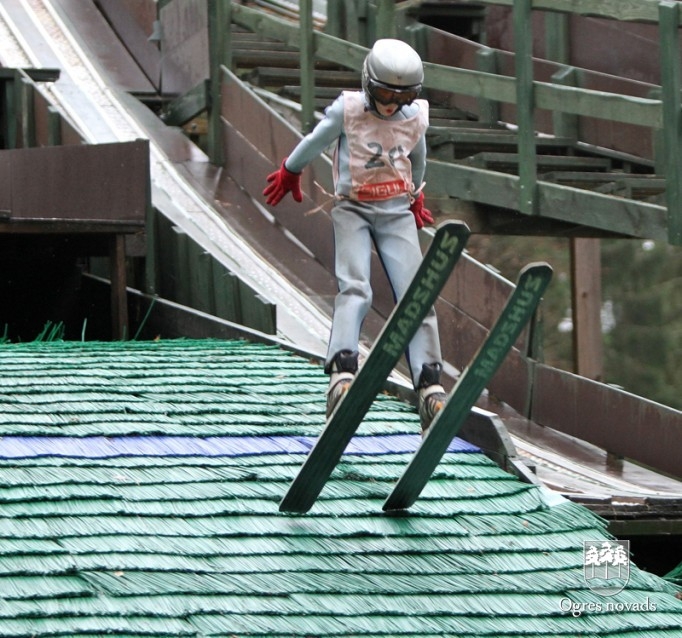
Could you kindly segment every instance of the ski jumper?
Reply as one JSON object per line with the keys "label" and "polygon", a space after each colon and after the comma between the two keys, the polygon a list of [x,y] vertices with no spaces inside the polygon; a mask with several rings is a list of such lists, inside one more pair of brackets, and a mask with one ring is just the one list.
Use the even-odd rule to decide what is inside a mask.
{"label": "ski jumper", "polygon": [[[335,354],[344,350],[357,351],[362,324],[371,306],[370,263],[372,246],[376,248],[389,280],[395,299],[399,299],[408,287],[422,260],[415,218],[410,209],[410,195],[422,184],[426,165],[425,133],[428,126],[428,102],[417,100],[386,118],[369,106],[363,91],[345,91],[326,110],[324,119],[296,147],[285,161],[286,170],[299,173],[331,144],[335,143],[333,169],[336,201],[331,213],[335,243],[335,270],[339,291],[335,299],[334,312],[326,362],[327,372]],[[407,354],[413,382],[418,383],[423,364],[442,363],[436,315],[433,307],[410,343]]]}

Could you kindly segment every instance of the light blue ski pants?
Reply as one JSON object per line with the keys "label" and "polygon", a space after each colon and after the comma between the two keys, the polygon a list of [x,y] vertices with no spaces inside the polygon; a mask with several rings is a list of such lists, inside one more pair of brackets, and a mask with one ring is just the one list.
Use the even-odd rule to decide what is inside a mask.
{"label": "light blue ski pants", "polygon": [[[389,280],[395,299],[401,299],[423,259],[413,213],[403,205],[393,210],[351,200],[340,200],[332,210],[335,245],[335,270],[339,291],[336,297],[327,360],[328,365],[336,353],[342,350],[357,351],[362,324],[372,304],[372,291],[370,282],[371,249],[375,246]],[[442,363],[436,314],[433,307],[409,344],[407,355],[414,385],[418,383],[423,364]]]}

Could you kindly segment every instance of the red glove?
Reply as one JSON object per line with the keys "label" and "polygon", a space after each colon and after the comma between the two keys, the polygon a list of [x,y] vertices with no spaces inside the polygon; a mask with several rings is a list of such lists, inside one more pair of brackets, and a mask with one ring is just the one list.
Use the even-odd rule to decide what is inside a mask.
{"label": "red glove", "polygon": [[414,214],[417,229],[423,228],[425,224],[433,224],[434,220],[431,211],[424,207],[424,193],[420,192],[419,194],[410,206],[410,211]]}
{"label": "red glove", "polygon": [[267,182],[270,184],[263,190],[263,195],[267,197],[266,203],[273,206],[277,205],[288,192],[291,192],[295,201],[302,202],[302,194],[300,188],[300,173],[292,173],[285,167],[286,157],[282,162],[279,170],[274,172],[267,176]]}

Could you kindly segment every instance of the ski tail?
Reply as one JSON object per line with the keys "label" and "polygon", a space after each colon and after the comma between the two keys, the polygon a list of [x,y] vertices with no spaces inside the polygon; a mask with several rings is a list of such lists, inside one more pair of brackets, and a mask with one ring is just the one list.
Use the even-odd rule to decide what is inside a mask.
{"label": "ski tail", "polygon": [[309,510],[314,503],[372,403],[440,293],[462,252],[470,234],[468,227],[460,222],[445,222],[439,226],[417,272],[408,288],[394,309],[347,392],[328,420],[324,429],[278,507],[281,511],[304,513]]}
{"label": "ski tail", "polygon": [[502,363],[534,313],[551,279],[552,269],[547,263],[531,263],[521,271],[517,285],[488,335],[448,396],[446,404],[436,416],[419,448],[382,507],[385,511],[409,508],[419,496],[448,447],[466,419],[471,409]]}

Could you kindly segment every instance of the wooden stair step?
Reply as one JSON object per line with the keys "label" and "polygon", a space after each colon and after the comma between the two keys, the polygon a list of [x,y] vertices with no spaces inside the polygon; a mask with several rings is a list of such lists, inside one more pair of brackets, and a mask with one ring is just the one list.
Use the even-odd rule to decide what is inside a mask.
{"label": "wooden stair step", "polygon": [[566,186],[591,190],[641,200],[659,197],[666,189],[666,181],[663,176],[652,174],[635,174],[620,172],[597,173],[593,172],[553,171],[543,175],[541,179]]}
{"label": "wooden stair step", "polygon": [[[242,76],[243,79],[259,86],[280,86],[289,85],[300,81],[300,70],[275,67],[269,67],[261,66],[253,69]],[[314,81],[316,86],[324,86],[359,87],[359,74],[347,71],[323,70],[315,71],[315,76]]]}
{"label": "wooden stair step", "polygon": [[[538,172],[551,171],[558,169],[592,171],[608,171],[611,167],[611,160],[603,158],[556,155],[536,155]],[[459,163],[474,167],[503,172],[518,173],[519,157],[518,153],[481,152],[458,161]]]}
{"label": "wooden stair step", "polygon": [[[233,58],[237,66],[243,68],[265,67],[278,68],[289,68],[300,69],[300,54],[296,51],[276,51],[252,49],[238,49],[233,52]],[[315,69],[336,70],[342,70],[338,64],[318,59],[315,63]]]}

